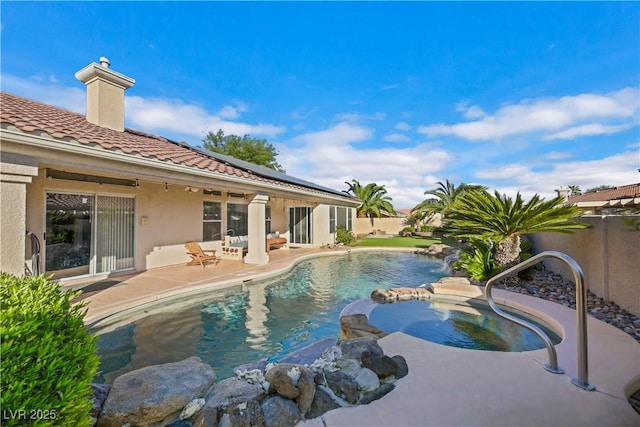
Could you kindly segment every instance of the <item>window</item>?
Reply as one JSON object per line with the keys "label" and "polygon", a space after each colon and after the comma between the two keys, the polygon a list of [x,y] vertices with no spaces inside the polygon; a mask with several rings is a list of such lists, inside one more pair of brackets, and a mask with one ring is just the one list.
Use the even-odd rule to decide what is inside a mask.
{"label": "window", "polygon": [[221,240],[222,236],[221,232],[222,228],[221,213],[221,202],[204,201],[203,204],[203,241],[208,241]]}
{"label": "window", "polygon": [[244,204],[227,203],[227,235],[240,236],[248,235],[248,205]]}
{"label": "window", "polygon": [[271,233],[271,208],[268,204],[265,207],[265,233]]}
{"label": "window", "polygon": [[352,230],[352,221],[351,208],[342,207],[334,206],[329,206],[329,223],[330,233],[335,233],[337,227],[344,228],[348,230]]}

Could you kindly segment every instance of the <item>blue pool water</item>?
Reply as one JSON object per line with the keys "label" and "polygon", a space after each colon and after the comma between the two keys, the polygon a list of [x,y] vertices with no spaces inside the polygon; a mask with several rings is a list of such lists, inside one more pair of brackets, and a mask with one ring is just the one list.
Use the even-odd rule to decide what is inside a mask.
{"label": "blue pool water", "polygon": [[[327,337],[339,338],[339,316],[344,307],[359,299],[369,297],[372,291],[379,288],[412,287],[436,281],[446,274],[442,262],[426,256],[409,253],[359,252],[348,255],[314,258],[297,264],[289,274],[265,281],[247,282],[229,289],[163,301],[117,318],[107,319],[94,326],[92,332],[99,336],[98,345],[101,358],[100,375],[95,381],[110,383],[121,374],[147,366],[178,361],[191,356],[198,356],[213,367],[218,378],[229,378],[235,366],[262,360],[276,360]],[[370,315],[370,322],[388,332],[401,331],[432,341],[460,347],[492,349],[506,351],[518,351],[543,347],[542,342],[530,332],[507,321],[487,315],[468,314],[468,309],[437,306],[435,302],[404,302],[377,306]]]}
{"label": "blue pool water", "polygon": [[435,281],[446,274],[441,261],[426,256],[410,253],[360,252],[342,256],[320,257],[298,263],[290,273],[270,280],[247,283],[228,290],[223,293],[201,294],[184,299],[176,299],[130,314],[114,326],[113,319],[96,325],[91,331],[99,335],[98,345],[101,358],[101,376],[96,381],[112,382],[115,377],[132,370],[151,365],[178,361],[191,356],[198,356],[211,365],[219,378],[230,377],[235,366],[264,359],[275,360],[307,346],[320,339],[339,336],[339,315],[345,306],[358,299],[369,296],[373,289],[397,287],[412,287]]}

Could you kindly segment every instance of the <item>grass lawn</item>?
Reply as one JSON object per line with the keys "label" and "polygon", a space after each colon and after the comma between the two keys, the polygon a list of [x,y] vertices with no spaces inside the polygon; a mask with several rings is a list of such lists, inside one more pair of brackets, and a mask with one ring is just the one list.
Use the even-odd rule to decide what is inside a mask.
{"label": "grass lawn", "polygon": [[426,248],[433,244],[444,243],[450,245],[454,244],[454,240],[449,238],[430,237],[408,236],[397,236],[390,238],[381,238],[369,237],[357,241],[356,246],[361,247],[405,247]]}

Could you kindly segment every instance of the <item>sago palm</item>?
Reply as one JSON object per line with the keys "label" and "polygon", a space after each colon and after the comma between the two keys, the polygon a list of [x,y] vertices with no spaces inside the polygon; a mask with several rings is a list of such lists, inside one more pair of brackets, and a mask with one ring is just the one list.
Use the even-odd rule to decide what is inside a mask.
{"label": "sago palm", "polygon": [[368,218],[380,217],[383,215],[395,215],[396,213],[391,201],[391,197],[386,195],[387,191],[385,187],[372,183],[362,186],[357,179],[353,179],[351,183],[345,182],[349,187],[348,192],[360,199],[362,203],[357,209],[357,213],[358,217],[370,217]]}
{"label": "sago palm", "polygon": [[460,196],[448,210],[449,221],[447,229],[455,237],[472,239],[476,238],[496,243],[495,260],[499,266],[508,266],[519,260],[521,235],[540,232],[550,232],[571,233],[577,230],[587,228],[585,224],[569,220],[580,216],[580,210],[572,205],[563,205],[563,199],[559,197],[546,201],[536,194],[528,202],[524,202],[519,192],[514,199],[496,191],[492,196],[487,190],[467,192]]}

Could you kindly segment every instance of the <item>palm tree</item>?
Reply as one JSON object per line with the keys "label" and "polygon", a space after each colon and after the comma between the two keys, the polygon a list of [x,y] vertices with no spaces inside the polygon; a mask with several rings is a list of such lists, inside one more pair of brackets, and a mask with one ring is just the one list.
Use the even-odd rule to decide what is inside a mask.
{"label": "palm tree", "polygon": [[396,211],[391,203],[391,197],[386,195],[387,191],[385,187],[372,183],[362,186],[357,179],[353,179],[351,183],[345,182],[349,187],[347,191],[362,201],[362,203],[357,209],[357,216],[362,218],[366,217],[371,218],[372,224],[374,217],[380,217],[383,215],[396,215]]}
{"label": "palm tree", "polygon": [[502,267],[509,266],[519,259],[520,252],[521,234],[544,232],[552,232],[571,233],[579,229],[588,228],[586,224],[568,221],[580,215],[580,211],[575,205],[563,205],[563,199],[559,197],[546,201],[536,194],[528,202],[524,202],[521,195],[517,193],[515,200],[497,192],[493,196],[486,190],[463,193],[448,210],[449,223],[447,229],[451,234],[459,238],[479,239],[496,243],[495,256],[495,262]]}
{"label": "palm tree", "polygon": [[416,211],[421,211],[425,213],[425,217],[429,218],[438,213],[444,217],[448,209],[456,200],[459,196],[469,191],[482,190],[486,190],[486,186],[462,183],[457,187],[447,179],[445,183],[437,182],[439,188],[425,191],[425,195],[435,196],[435,198],[431,197],[426,199],[417,205],[413,210]]}

